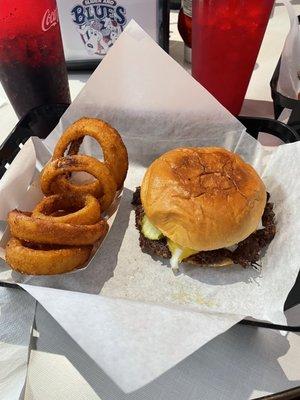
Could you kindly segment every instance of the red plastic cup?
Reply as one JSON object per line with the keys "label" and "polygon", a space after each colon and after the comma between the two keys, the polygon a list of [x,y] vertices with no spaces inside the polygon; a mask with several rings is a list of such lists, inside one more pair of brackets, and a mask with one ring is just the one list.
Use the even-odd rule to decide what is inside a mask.
{"label": "red plastic cup", "polygon": [[67,74],[56,4],[56,0],[0,0],[0,80],[19,118],[31,109],[42,104],[59,103],[70,103],[70,97]]}
{"label": "red plastic cup", "polygon": [[193,0],[192,37],[192,74],[208,91],[234,115],[239,115],[255,63],[275,0]]}

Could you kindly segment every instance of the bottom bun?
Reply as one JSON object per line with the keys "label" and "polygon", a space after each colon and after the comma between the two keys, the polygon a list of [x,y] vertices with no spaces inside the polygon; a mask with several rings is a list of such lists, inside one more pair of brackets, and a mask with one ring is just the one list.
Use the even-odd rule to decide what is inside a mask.
{"label": "bottom bun", "polygon": [[195,260],[191,259],[187,259],[182,262],[185,263],[191,264],[195,266],[202,267],[211,267],[215,268],[228,267],[226,268],[231,267],[234,265],[233,261],[229,258],[225,258],[216,263],[206,264],[200,263]]}

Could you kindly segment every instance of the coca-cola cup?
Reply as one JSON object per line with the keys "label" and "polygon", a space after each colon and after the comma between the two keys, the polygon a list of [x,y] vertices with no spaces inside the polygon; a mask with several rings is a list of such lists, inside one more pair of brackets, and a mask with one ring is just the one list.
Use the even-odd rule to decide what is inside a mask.
{"label": "coca-cola cup", "polygon": [[70,103],[70,97],[66,67],[56,4],[56,0],[0,0],[0,79],[6,93],[19,118],[26,114],[29,110],[42,104],[63,103]]}

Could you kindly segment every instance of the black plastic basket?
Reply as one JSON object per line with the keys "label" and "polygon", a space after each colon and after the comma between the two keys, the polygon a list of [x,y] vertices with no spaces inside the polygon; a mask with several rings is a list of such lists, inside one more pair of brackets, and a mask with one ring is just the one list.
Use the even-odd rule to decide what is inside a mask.
{"label": "black plastic basket", "polygon": [[[63,113],[67,108],[69,104],[55,104],[49,105],[41,106],[30,111],[27,115],[23,117],[0,147],[0,179],[4,174],[8,166],[13,160],[20,148],[19,145],[26,142],[32,136],[37,136],[43,139],[47,137],[50,132],[54,129]],[[300,140],[299,135],[290,127],[279,121],[264,118],[246,117],[240,116],[239,119],[246,128],[248,133],[256,139],[257,139],[260,132],[269,133],[279,138],[285,143],[291,143]],[[287,310],[300,303],[300,273],[297,280],[286,301],[284,309]],[[264,327],[265,328],[278,329],[288,331],[300,332],[300,326],[283,326],[263,322],[243,320],[242,324]],[[3,286],[9,286],[7,284],[0,283]],[[20,286],[13,285],[15,288]]]}
{"label": "black plastic basket", "polygon": [[275,393],[275,394],[262,397],[253,400],[299,400],[300,398],[300,388],[299,386],[292,389],[280,392],[281,393]]}
{"label": "black plastic basket", "polygon": [[26,114],[18,123],[0,147],[0,180],[6,171],[6,165],[11,163],[20,150],[20,144],[24,144],[31,136],[36,136],[42,139],[46,138],[49,134],[56,126],[61,116],[69,105],[67,104],[52,104],[48,105],[43,105],[33,109]]}

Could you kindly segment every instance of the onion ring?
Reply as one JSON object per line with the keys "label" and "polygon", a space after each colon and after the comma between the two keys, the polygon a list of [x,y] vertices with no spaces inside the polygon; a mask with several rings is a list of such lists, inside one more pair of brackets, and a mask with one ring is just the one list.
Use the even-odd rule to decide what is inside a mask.
{"label": "onion ring", "polygon": [[[42,192],[46,195],[65,192],[66,188],[64,185],[60,186],[61,180],[57,180],[58,177],[67,173],[77,171],[77,172],[82,171],[86,172],[94,176],[100,183],[103,188],[103,194],[100,199],[99,199],[102,211],[105,211],[112,203],[116,195],[116,183],[108,167],[102,162],[92,157],[84,155],[74,155],[60,158],[51,162],[45,166],[41,174],[40,181]],[[72,183],[66,181],[69,192],[76,193],[77,191]]]}
{"label": "onion ring", "polygon": [[8,223],[10,227],[11,235],[17,238],[28,242],[42,244],[48,244],[71,245],[76,246],[93,244],[104,237],[108,230],[108,225],[106,221],[102,220],[92,225],[75,225],[58,222],[49,221],[46,219],[41,219],[33,217],[28,213],[24,213],[18,210],[14,210],[8,213]]}
{"label": "onion ring", "polygon": [[[87,225],[94,224],[100,220],[101,214],[100,205],[97,199],[90,195],[76,196],[68,194],[60,194],[56,195],[53,195],[49,197],[45,197],[35,208],[32,213],[32,216],[38,218],[62,223],[73,224],[80,224]],[[60,211],[70,211],[72,206],[72,208],[78,211],[62,214]],[[58,212],[60,213],[56,216]]]}
{"label": "onion ring", "polygon": [[[71,155],[79,151],[80,141],[84,136],[90,136],[96,140],[102,149],[105,162],[111,171],[117,184],[117,189],[121,188],[126,177],[128,166],[128,156],[126,148],[119,133],[107,123],[101,120],[93,118],[81,118],[68,127],[59,140],[54,150],[52,159],[54,160],[64,156],[65,152],[70,144],[71,142]],[[98,182],[92,182],[92,186],[98,186]],[[72,143],[77,141],[77,145],[75,143],[72,147]]]}
{"label": "onion ring", "polygon": [[32,275],[49,275],[60,274],[74,270],[83,266],[90,256],[92,248],[92,246],[74,247],[61,248],[57,249],[49,247],[44,247],[40,246],[36,249],[29,247],[16,238],[11,238],[7,244],[6,249],[6,261],[11,267],[13,269],[21,273]]}

